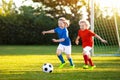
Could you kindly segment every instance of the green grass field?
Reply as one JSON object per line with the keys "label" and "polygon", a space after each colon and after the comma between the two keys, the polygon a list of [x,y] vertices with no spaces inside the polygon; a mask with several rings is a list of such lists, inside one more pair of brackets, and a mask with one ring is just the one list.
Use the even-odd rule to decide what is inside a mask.
{"label": "green grass field", "polygon": [[[63,69],[59,69],[58,66],[60,62],[59,61],[55,54],[56,48],[58,46],[0,46],[0,80],[120,80],[120,57],[92,57],[93,60],[97,67],[92,71],[82,69],[83,61],[82,55],[81,52],[81,47],[77,46],[73,46],[72,56],[75,64],[76,65],[75,69],[70,69],[69,67],[69,63],[66,59],[66,57],[67,56],[63,55],[67,63],[65,67]],[[53,73],[46,73],[42,72],[42,65],[47,62],[50,63],[52,63],[54,67],[54,69]]]}

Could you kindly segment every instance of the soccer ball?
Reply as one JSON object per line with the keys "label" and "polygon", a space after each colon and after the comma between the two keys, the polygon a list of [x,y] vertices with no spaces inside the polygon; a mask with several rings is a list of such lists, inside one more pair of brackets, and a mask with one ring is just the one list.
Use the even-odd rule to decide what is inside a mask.
{"label": "soccer ball", "polygon": [[42,68],[43,72],[50,73],[54,72],[53,71],[53,65],[49,63],[44,63],[46,64],[43,64]]}

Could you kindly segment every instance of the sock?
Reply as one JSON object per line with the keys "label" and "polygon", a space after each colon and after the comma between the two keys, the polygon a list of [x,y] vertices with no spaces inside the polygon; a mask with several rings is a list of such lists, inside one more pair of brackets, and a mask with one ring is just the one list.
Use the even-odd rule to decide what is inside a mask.
{"label": "sock", "polygon": [[88,60],[91,66],[95,66],[94,65],[92,61],[90,57]]}
{"label": "sock", "polygon": [[65,63],[65,62],[62,55],[60,55],[62,54],[58,55],[59,61],[60,59],[61,63]]}
{"label": "sock", "polygon": [[84,61],[85,65],[88,65],[88,56],[87,55],[83,55],[84,59]]}
{"label": "sock", "polygon": [[67,59],[69,60],[70,64],[70,66],[73,66],[73,63],[72,58]]}

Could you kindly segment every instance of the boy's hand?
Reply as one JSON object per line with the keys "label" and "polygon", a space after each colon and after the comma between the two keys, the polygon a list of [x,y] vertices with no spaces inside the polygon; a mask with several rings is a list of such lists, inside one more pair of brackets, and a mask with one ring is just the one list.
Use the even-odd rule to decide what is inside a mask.
{"label": "boy's hand", "polygon": [[101,42],[106,43],[107,43],[107,41],[103,39],[102,38]]}
{"label": "boy's hand", "polygon": [[43,31],[42,34],[45,35],[46,33],[46,31]]}
{"label": "boy's hand", "polygon": [[58,42],[57,39],[52,39],[53,42]]}
{"label": "boy's hand", "polygon": [[76,45],[80,44],[79,43],[79,41],[75,41]]}

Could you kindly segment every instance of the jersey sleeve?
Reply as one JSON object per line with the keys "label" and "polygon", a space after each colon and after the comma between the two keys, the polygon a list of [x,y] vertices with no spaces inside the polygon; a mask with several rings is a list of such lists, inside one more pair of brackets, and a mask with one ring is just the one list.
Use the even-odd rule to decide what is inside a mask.
{"label": "jersey sleeve", "polygon": [[89,30],[89,35],[94,36],[95,36],[95,33]]}
{"label": "jersey sleeve", "polygon": [[58,28],[55,28],[54,31],[56,34],[58,30]]}

